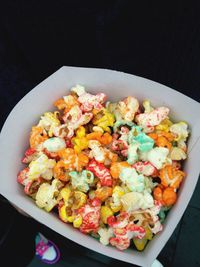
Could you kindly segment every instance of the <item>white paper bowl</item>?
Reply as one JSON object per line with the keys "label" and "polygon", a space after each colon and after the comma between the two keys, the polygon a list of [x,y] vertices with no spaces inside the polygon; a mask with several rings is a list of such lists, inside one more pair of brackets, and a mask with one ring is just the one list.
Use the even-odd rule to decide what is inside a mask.
{"label": "white paper bowl", "polygon": [[[200,145],[200,104],[188,97],[161,84],[139,77],[132,75],[114,71],[102,69],[67,67],[63,67],[56,72],[37,86],[31,91],[17,104],[8,117],[2,129],[0,137],[0,149],[1,147],[0,160],[1,164],[0,173],[1,182],[0,189],[0,193],[13,203],[23,210],[38,221],[44,224],[65,237],[79,244],[95,251],[116,259],[142,266],[150,266],[161,250],[171,235],[182,216],[194,191],[195,186],[197,182],[200,169],[199,159]],[[108,99],[115,101],[130,95],[134,96],[141,101],[145,99],[150,99],[153,106],[166,106],[170,108],[170,117],[176,121],[183,120],[187,121],[190,125],[192,133],[189,142],[189,156],[184,166],[187,176],[180,189],[177,203],[171,210],[164,224],[164,230],[153,239],[147,246],[144,252],[138,252],[132,249],[121,252],[110,246],[104,246],[91,237],[83,234],[69,225],[62,222],[52,213],[48,213],[38,208],[31,199],[25,195],[22,188],[16,181],[16,174],[25,166],[19,163],[28,144],[29,135],[31,127],[38,122],[40,115],[47,111],[53,110],[53,102],[62,96],[67,94],[69,89],[76,84],[84,85],[89,92],[104,92],[108,95]]]}

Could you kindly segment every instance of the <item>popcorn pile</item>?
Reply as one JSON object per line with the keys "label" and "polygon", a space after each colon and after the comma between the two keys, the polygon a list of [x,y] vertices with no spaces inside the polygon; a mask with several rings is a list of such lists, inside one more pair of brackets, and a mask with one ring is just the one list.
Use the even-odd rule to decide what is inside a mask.
{"label": "popcorn pile", "polygon": [[156,234],[162,231],[164,220],[168,211],[176,201],[178,189],[185,175],[181,168],[182,161],[187,158],[187,147],[186,142],[189,133],[188,126],[185,122],[173,123],[169,118],[169,109],[165,107],[153,108],[147,99],[140,105],[136,98],[129,96],[123,100],[116,103],[106,102],[106,96],[103,92],[95,95],[86,92],[83,86],[77,85],[71,89],[71,93],[57,100],[54,104],[58,110],[54,112],[45,112],[37,125],[32,127],[30,135],[30,148],[26,151],[22,162],[28,165],[18,175],[18,182],[24,186],[24,192],[34,199],[37,206],[49,212],[53,209],[57,211],[60,219],[66,223],[71,223],[83,233],[92,235],[99,239],[102,244],[106,245],[110,244],[121,250],[127,249],[130,245],[134,245],[137,250],[143,250],[148,242]]}

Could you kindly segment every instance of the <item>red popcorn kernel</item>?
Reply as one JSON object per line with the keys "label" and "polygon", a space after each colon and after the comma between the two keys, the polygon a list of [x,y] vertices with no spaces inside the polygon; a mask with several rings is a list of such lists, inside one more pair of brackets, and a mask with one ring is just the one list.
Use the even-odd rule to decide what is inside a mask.
{"label": "red popcorn kernel", "polygon": [[71,140],[72,139],[66,139],[65,141],[67,149],[68,148],[73,148],[74,146]]}
{"label": "red popcorn kernel", "polygon": [[109,243],[110,241],[110,244],[116,247],[120,250],[123,250],[128,248],[130,244],[130,240],[134,237],[140,239],[141,239],[145,236],[146,232],[144,228],[136,225],[132,222],[129,222],[130,215],[126,212],[122,212],[117,216],[112,216],[108,217],[107,221],[109,226],[113,228],[113,232],[115,236],[115,237],[110,238]]}
{"label": "red popcorn kernel", "polygon": [[172,165],[176,170],[180,170],[181,168],[181,163],[178,161],[174,160],[172,161]]}
{"label": "red popcorn kernel", "polygon": [[123,236],[127,234],[127,229],[125,228],[118,228],[114,229],[114,232],[115,236]]}
{"label": "red popcorn kernel", "polygon": [[22,163],[26,163],[26,164],[31,162],[36,154],[38,152],[33,148],[28,148],[25,153],[25,157],[22,159]]}
{"label": "red popcorn kernel", "polygon": [[132,167],[136,169],[136,171],[143,174],[144,175],[148,176],[152,176],[152,175],[157,173],[157,171],[156,167],[152,165],[149,161],[144,161],[146,162],[138,162],[132,165]]}
{"label": "red popcorn kernel", "polygon": [[101,186],[112,186],[112,177],[111,177],[109,169],[106,168],[103,163],[99,163],[94,159],[90,161],[86,169],[94,173],[95,176],[100,179]]}
{"label": "red popcorn kernel", "polygon": [[128,147],[128,143],[122,140],[116,140],[112,142],[112,150],[116,151],[121,150],[127,149]]}
{"label": "red popcorn kernel", "polygon": [[129,215],[127,212],[121,212],[118,216],[114,217],[116,216],[112,216],[108,217],[107,221],[108,225],[114,228],[121,228],[125,227],[128,223]]}
{"label": "red popcorn kernel", "polygon": [[101,206],[101,201],[97,198],[93,198],[95,199],[91,199],[89,203],[92,205],[90,206],[96,207]]}
{"label": "red popcorn kernel", "polygon": [[109,226],[113,226],[113,224],[117,222],[117,220],[115,216],[111,216],[107,218],[107,222]]}
{"label": "red popcorn kernel", "polygon": [[145,236],[146,232],[144,228],[140,226],[138,226],[134,224],[131,222],[126,226],[126,230],[132,232],[135,238],[141,239]]}
{"label": "red popcorn kernel", "polygon": [[40,177],[36,180],[30,181],[27,183],[26,184],[24,188],[24,192],[28,195],[31,195],[37,192],[39,187],[44,180],[44,179]]}
{"label": "red popcorn kernel", "polygon": [[[81,214],[82,218],[82,223],[80,227],[80,231],[85,234],[93,232],[95,233],[98,230],[100,221],[100,210],[101,204],[99,204],[99,200],[96,199],[91,202],[91,205],[87,204],[79,209],[79,214]],[[98,206],[93,206],[96,205]]]}
{"label": "red popcorn kernel", "polygon": [[55,159],[57,162],[60,158],[56,152],[50,152],[46,149],[43,150],[43,151],[49,159]]}
{"label": "red popcorn kernel", "polygon": [[113,133],[112,138],[113,136],[113,141],[118,139],[120,136],[118,133]]}
{"label": "red popcorn kernel", "polygon": [[18,173],[17,179],[18,183],[23,184],[21,185],[25,185],[24,182],[27,178],[27,175],[29,171],[29,168],[28,167],[24,169]]}
{"label": "red popcorn kernel", "polygon": [[116,237],[122,236],[125,237],[125,235],[129,236],[130,239],[130,236],[132,236],[136,238],[141,239],[145,236],[146,232],[144,228],[136,225],[131,222],[125,227],[123,228],[118,228],[114,229],[114,233]]}
{"label": "red popcorn kernel", "polygon": [[33,148],[30,148],[26,150],[25,155],[25,156],[29,156],[35,153],[37,151]]}
{"label": "red popcorn kernel", "polygon": [[123,238],[125,237],[111,237],[109,241],[112,246],[114,246],[120,250],[124,250],[128,248],[130,245],[130,241],[127,237]]}

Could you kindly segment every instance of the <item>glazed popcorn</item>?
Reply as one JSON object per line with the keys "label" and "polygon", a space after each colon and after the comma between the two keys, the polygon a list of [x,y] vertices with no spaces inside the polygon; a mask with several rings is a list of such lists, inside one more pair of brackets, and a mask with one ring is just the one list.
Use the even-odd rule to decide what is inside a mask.
{"label": "glazed popcorn", "polygon": [[58,99],[54,104],[57,110],[53,112],[47,112],[42,115],[37,125],[33,126],[30,135],[30,145],[21,161],[27,166],[18,174],[17,180],[24,188],[24,192],[33,199],[38,207],[49,212],[53,210],[57,212],[60,219],[65,223],[70,223],[83,233],[94,236],[104,245],[110,245],[122,250],[132,247],[140,251],[144,249],[148,242],[163,229],[163,223],[169,211],[177,199],[177,193],[186,174],[182,171],[182,163],[187,157],[187,140],[189,133],[187,122],[174,123],[170,118],[170,110],[166,107],[153,107],[148,99],[141,104],[133,95],[114,103],[106,101],[106,95],[102,93],[93,94],[86,92],[84,86],[78,85],[71,89],[70,94]]}

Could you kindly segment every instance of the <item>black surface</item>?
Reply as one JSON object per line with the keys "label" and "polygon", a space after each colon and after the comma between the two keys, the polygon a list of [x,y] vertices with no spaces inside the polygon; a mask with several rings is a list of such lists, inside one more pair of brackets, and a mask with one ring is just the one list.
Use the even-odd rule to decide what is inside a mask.
{"label": "black surface", "polygon": [[34,240],[36,231],[37,231],[35,223],[28,218],[21,215],[8,203],[1,198],[0,199],[0,212],[1,216],[0,223],[0,266],[8,267],[13,266],[20,267],[27,266],[32,258],[34,257],[35,245]]}
{"label": "black surface", "polygon": [[[110,68],[131,73],[157,81],[176,89],[198,101],[200,100],[200,22],[198,1],[150,1],[146,2],[140,1],[128,1],[124,0],[116,1],[43,1],[23,0],[13,1],[0,1],[0,117],[0,128],[15,104],[38,83],[64,65]],[[22,241],[26,236],[24,248],[26,255],[31,257],[33,248],[33,236],[35,231],[39,229],[49,238],[55,241],[62,250],[62,260],[59,264],[63,266],[81,265],[94,266],[132,266],[90,251],[66,240],[45,227],[16,213],[12,209],[4,210],[1,204],[0,208],[3,219],[9,221],[10,216],[14,213],[15,219],[13,240],[18,240],[20,232]],[[199,182],[195,193],[178,227],[158,257],[165,266],[174,267],[180,266],[184,267],[189,266],[193,267],[200,266],[198,255],[199,249],[198,243],[200,219],[199,215],[200,203],[200,184]],[[21,260],[20,267],[24,266],[21,248],[15,242],[15,267]],[[34,266],[42,266],[35,258]],[[7,251],[3,254],[9,256],[11,252]],[[0,224],[3,230],[3,221],[0,219]],[[12,241],[9,246],[13,251]]]}

